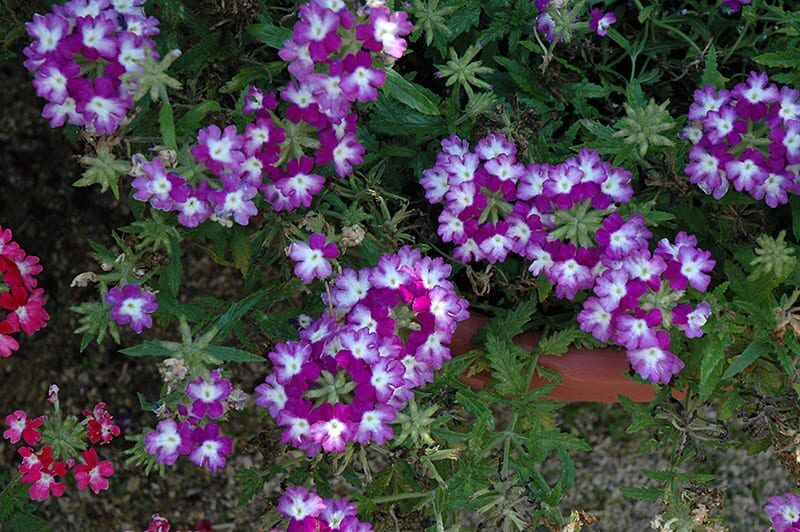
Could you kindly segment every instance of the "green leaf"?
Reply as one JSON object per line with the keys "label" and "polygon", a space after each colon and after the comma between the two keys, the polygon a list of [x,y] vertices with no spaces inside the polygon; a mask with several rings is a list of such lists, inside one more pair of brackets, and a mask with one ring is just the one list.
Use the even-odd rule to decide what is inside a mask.
{"label": "green leaf", "polygon": [[701,86],[704,87],[708,85],[719,87],[720,83],[720,76],[717,65],[717,54],[715,46],[712,43],[709,48],[701,81]]}
{"label": "green leaf", "polygon": [[627,85],[625,93],[627,102],[634,107],[644,107],[648,103],[640,82],[638,79],[635,79]]}
{"label": "green leaf", "polygon": [[539,102],[549,102],[552,98],[549,93],[542,89],[536,73],[513,60],[502,56],[496,56],[492,59],[498,64],[506,69],[511,77],[526,93]]}
{"label": "green leaf", "polygon": [[576,472],[575,464],[570,454],[565,449],[558,449],[557,453],[562,464],[561,489],[566,490],[573,486],[575,482]]}
{"label": "green leaf", "polygon": [[641,9],[637,18],[639,23],[644,23],[651,15],[657,7],[657,5],[652,5],[646,6]]}
{"label": "green leaf", "polygon": [[44,532],[52,529],[49,523],[42,518],[31,513],[23,512],[14,514],[7,522],[3,529],[9,532]]}
{"label": "green leaf", "polygon": [[791,68],[800,69],[800,49],[795,47],[785,50],[766,53],[753,57],[754,61],[765,66],[775,68]]}
{"label": "green leaf", "polygon": [[178,120],[176,128],[179,133],[193,133],[199,128],[204,118],[209,114],[221,111],[221,105],[217,102],[212,100],[208,100],[195,105],[190,109]]}
{"label": "green leaf", "polygon": [[228,310],[217,320],[216,327],[218,331],[217,338],[224,339],[229,331],[249,312],[263,301],[266,297],[269,291],[264,289],[249,295],[230,306]]}
{"label": "green leaf", "polygon": [[165,145],[172,150],[177,150],[177,145],[173,109],[169,102],[165,101],[162,105],[159,115],[159,130]]}
{"label": "green leaf", "polygon": [[247,232],[241,229],[236,229],[233,233],[231,240],[231,245],[233,260],[236,267],[240,270],[242,274],[246,274],[249,268],[252,255],[252,247],[251,247]]}
{"label": "green leaf", "polygon": [[236,93],[243,90],[246,87],[253,84],[269,83],[275,75],[281,72],[286,64],[280,61],[263,64],[249,65],[245,66],[219,89],[220,93],[227,94]]}
{"label": "green leaf", "polygon": [[125,355],[135,357],[149,356],[168,357],[173,357],[177,355],[181,348],[181,344],[174,342],[169,342],[157,340],[147,340],[138,345],[122,349],[119,352]]}
{"label": "green leaf", "polygon": [[512,338],[524,332],[528,323],[530,322],[538,307],[537,299],[520,302],[514,309],[507,310],[507,309],[500,310],[497,315],[491,321],[477,333],[475,338],[476,344],[484,341],[487,336],[491,334],[501,337]]}
{"label": "green leaf", "polygon": [[449,38],[452,39],[474,27],[478,26],[481,12],[480,3],[477,2],[464,7],[460,7],[454,14],[447,19],[447,26],[450,31]]}
{"label": "green leaf", "polygon": [[502,338],[490,333],[487,338],[486,345],[486,356],[493,371],[492,376],[496,380],[495,387],[498,393],[502,394],[521,395],[527,392],[529,385],[526,372],[521,370],[524,366],[518,355],[530,355],[524,349],[512,343],[509,339]]}
{"label": "green leaf", "polygon": [[390,100],[387,96],[381,95],[375,104],[373,114],[368,124],[369,130],[392,136],[406,136],[419,135],[420,140],[435,138],[447,132],[447,126],[441,117],[423,114],[405,106],[400,106]]}
{"label": "green leaf", "polygon": [[246,30],[254,39],[271,47],[277,49],[282,48],[284,42],[291,37],[291,30],[279,27],[269,23],[261,23],[247,26]]}
{"label": "green leaf", "polygon": [[615,42],[621,46],[626,52],[630,52],[631,46],[629,41],[616,30],[613,28],[609,28],[608,32],[608,36]]}
{"label": "green leaf", "polygon": [[591,446],[579,437],[575,435],[555,429],[549,429],[532,434],[532,437],[535,441],[535,445],[547,450],[556,450],[582,451],[586,452],[591,451]]}
{"label": "green leaf", "polygon": [[771,345],[767,342],[760,340],[753,340],[748,346],[730,365],[723,375],[722,379],[729,379],[739,374],[750,366],[759,358],[771,350]]}
{"label": "green leaf", "polygon": [[175,298],[177,297],[180,285],[182,268],[182,263],[181,259],[183,252],[179,238],[170,234],[167,246],[168,254],[170,258],[170,262],[161,271],[161,281],[168,294]]}
{"label": "green leaf", "polygon": [[139,402],[140,408],[145,411],[150,412],[155,412],[158,406],[158,403],[152,402],[146,399],[143,393],[137,391],[137,397]]}
{"label": "green leaf", "polygon": [[239,469],[236,475],[237,483],[241,492],[238,505],[243,506],[250,502],[258,493],[262,491],[263,487],[269,476],[267,472],[262,471],[255,467]]}
{"label": "green leaf", "polygon": [[210,358],[218,362],[264,362],[264,358],[258,355],[242,350],[225,346],[211,345],[204,349],[205,354]]}
{"label": "green leaf", "polygon": [[702,360],[700,370],[700,381],[699,392],[702,400],[705,401],[713,394],[721,378],[721,372],[722,364],[725,359],[725,348],[728,339],[719,334],[714,334],[709,336],[704,349],[705,353]]}
{"label": "green leaf", "polygon": [[466,410],[477,417],[488,415],[492,428],[494,424],[494,419],[489,408],[486,404],[486,401],[481,397],[479,393],[467,388],[456,392],[456,399],[464,408]]}
{"label": "green leaf", "polygon": [[386,68],[387,77],[384,87],[385,92],[391,97],[412,108],[426,115],[436,116],[441,114],[439,107],[424,91],[421,86],[407,80],[398,73],[393,68]]}
{"label": "green leaf", "polygon": [[537,347],[538,351],[543,355],[562,355],[566,353],[571,344],[581,335],[581,331],[576,327],[572,327],[552,333],[545,338],[541,339]]}

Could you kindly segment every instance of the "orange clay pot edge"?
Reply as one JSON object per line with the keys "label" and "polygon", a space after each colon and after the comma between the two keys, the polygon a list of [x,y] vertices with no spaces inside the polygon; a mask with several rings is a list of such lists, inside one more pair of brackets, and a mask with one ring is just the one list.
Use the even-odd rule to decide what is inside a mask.
{"label": "orange clay pot edge", "polygon": [[[563,383],[556,386],[546,397],[566,402],[590,402],[617,403],[621,395],[637,402],[648,402],[653,400],[655,396],[653,386],[632,380],[627,373],[631,369],[625,352],[617,349],[601,349],[593,350],[572,348],[562,356],[545,355],[539,358],[539,365],[557,371],[563,379]],[[470,342],[473,335],[489,320],[485,316],[473,314],[471,317],[458,325],[451,344],[451,350],[454,356],[463,354],[476,347]],[[461,381],[474,388],[482,389],[490,379],[488,371],[471,376],[461,375]],[[538,334],[534,332],[527,332],[514,339],[515,343],[529,350],[534,349],[538,342]],[[531,390],[550,383],[535,375],[530,384]],[[680,399],[685,395],[678,390],[673,390],[673,396]]]}

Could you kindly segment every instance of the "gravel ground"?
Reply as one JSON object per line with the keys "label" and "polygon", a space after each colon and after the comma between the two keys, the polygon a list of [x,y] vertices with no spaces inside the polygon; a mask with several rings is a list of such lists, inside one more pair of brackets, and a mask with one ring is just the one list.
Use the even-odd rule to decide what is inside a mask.
{"label": "gravel ground", "polygon": [[[601,531],[635,531],[648,530],[650,522],[659,511],[658,503],[627,499],[619,489],[623,487],[651,487],[648,479],[641,474],[642,469],[655,470],[668,468],[669,458],[660,453],[636,454],[640,439],[624,433],[625,414],[618,405],[573,405],[565,406],[563,430],[572,430],[581,435],[593,448],[592,452],[574,456],[577,470],[576,485],[564,498],[562,506],[566,515],[576,507],[598,517],[598,522],[586,529]],[[771,451],[750,457],[745,450],[733,448],[710,449],[702,471],[713,471],[718,480],[708,486],[723,490],[724,495],[720,514],[724,523],[732,531],[750,532],[767,529],[769,524],[763,511],[767,498],[776,494],[783,494],[794,487],[789,476]]]}
{"label": "gravel ground", "polygon": [[[109,244],[109,230],[129,222],[127,206],[94,189],[74,189],[70,185],[80,173],[74,157],[77,147],[70,145],[60,131],[51,131],[39,116],[41,102],[36,100],[25,72],[19,67],[3,65],[1,73],[4,84],[0,102],[0,225],[12,227],[18,240],[28,252],[40,256],[45,269],[40,279],[49,296],[50,325],[10,359],[0,361],[0,413],[22,408],[37,414],[44,411],[47,386],[54,382],[61,386],[64,409],[76,413],[97,401],[105,400],[125,431],[138,432],[140,422],[154,423],[140,412],[135,391],[155,396],[160,383],[152,365],[121,357],[108,343],[100,348],[91,345],[84,354],[79,354],[79,339],[71,333],[77,322],[68,307],[93,296],[88,289],[70,289],[72,276],[95,267],[88,256],[88,238]],[[70,488],[69,495],[43,504],[43,514],[51,519],[57,530],[111,530],[142,529],[153,512],[160,512],[183,530],[205,519],[221,530],[256,530],[267,503],[262,499],[240,508],[233,472],[258,460],[257,453],[240,444],[231,467],[215,477],[183,461],[164,478],[143,476],[140,472],[121,466],[126,442],[118,441],[103,452],[119,466],[109,493],[94,497]],[[577,484],[564,500],[565,514],[578,507],[600,518],[591,530],[624,531],[646,530],[658,509],[654,504],[624,499],[619,487],[646,485],[641,469],[659,469],[667,463],[661,455],[635,455],[636,440],[608,427],[620,416],[619,407],[572,405],[566,407],[565,427],[585,436],[595,451],[576,456]],[[737,449],[718,450],[707,458],[716,468],[719,480],[716,486],[727,492],[722,513],[733,531],[765,530],[766,524],[761,508],[767,497],[793,487],[771,452],[752,457]],[[214,280],[214,288],[227,290],[225,273],[202,261],[195,262],[187,278],[196,275],[200,284]],[[243,414],[229,424],[240,428],[239,443],[259,430],[258,420]],[[5,443],[0,444],[0,472],[11,473],[16,462],[13,449]],[[261,375],[251,368],[239,380],[246,386]],[[134,342],[132,334],[123,340],[129,344]],[[170,331],[152,333],[162,337]]]}

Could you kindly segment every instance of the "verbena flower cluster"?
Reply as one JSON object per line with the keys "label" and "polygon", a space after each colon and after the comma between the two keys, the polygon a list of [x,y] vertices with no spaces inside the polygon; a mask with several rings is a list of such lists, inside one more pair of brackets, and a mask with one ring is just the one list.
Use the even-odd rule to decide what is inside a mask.
{"label": "verbena flower cluster", "polygon": [[709,252],[696,248],[696,237],[680,232],[674,242],[662,238],[653,254],[649,248],[650,232],[646,229],[640,216],[634,215],[625,222],[616,214],[608,218],[596,233],[600,249],[599,275],[594,283],[592,296],[585,301],[578,318],[581,328],[601,341],[610,342],[625,348],[631,365],[641,377],[653,383],[666,383],[684,367],[684,363],[670,351],[671,339],[669,329],[673,327],[681,331],[689,338],[703,336],[702,329],[711,313],[709,304],[703,301],[695,307],[680,302],[689,286],[700,292],[705,291],[710,281],[709,273],[715,265]]}
{"label": "verbena flower cluster", "polygon": [[181,455],[188,455],[190,460],[199,467],[207,468],[212,472],[216,472],[225,467],[227,456],[232,452],[233,444],[232,439],[222,436],[219,425],[211,421],[223,417],[233,390],[230,380],[222,377],[220,370],[213,370],[206,375],[188,381],[184,387],[185,396],[191,402],[187,405],[181,405],[172,413],[174,418],[161,420],[154,430],[146,434],[144,448],[146,452],[155,456],[157,460],[167,465],[173,465]]}
{"label": "verbena flower cluster", "polygon": [[732,185],[737,191],[744,192],[774,208],[788,202],[788,194],[800,194],[800,93],[792,88],[771,83],[766,73],[751,72],[746,81],[738,84],[731,90],[717,90],[710,85],[696,91],[688,115],[690,122],[682,134],[694,144],[689,153],[690,161],[684,169],[691,182],[699,185],[702,190],[718,199],[724,196]]}
{"label": "verbena flower cluster", "polygon": [[24,51],[26,68],[35,74],[34,85],[37,95],[47,100],[42,117],[49,119],[51,127],[59,127],[67,123],[84,127],[89,131],[104,134],[112,134],[123,121],[132,105],[136,87],[122,79],[123,74],[144,70],[141,64],[147,56],[158,57],[151,36],[158,34],[158,20],[145,14],[141,6],[145,0],[73,0],[61,5],[54,5],[51,13],[44,15],[37,14],[26,26],[32,42]]}
{"label": "verbena flower cluster", "polygon": [[609,27],[617,22],[616,15],[612,12],[604,12],[596,7],[590,11],[588,21],[580,19],[579,13],[585,10],[585,2],[574,2],[562,0],[536,0],[536,6],[539,11],[536,23],[536,29],[543,34],[548,41],[569,41],[576,30],[583,28],[588,28],[603,38],[607,35]]}
{"label": "verbena flower cluster", "polygon": [[516,146],[502,135],[492,135],[479,141],[473,153],[467,142],[455,136],[444,139],[434,167],[424,171],[421,182],[431,203],[444,203],[438,232],[444,241],[455,243],[454,257],[464,262],[486,260],[496,264],[512,253],[531,261],[529,272],[547,277],[559,298],[574,299],[580,292],[593,291],[578,318],[582,329],[601,339],[625,347],[632,365],[642,377],[656,383],[666,383],[684,364],[669,351],[670,339],[667,329],[673,325],[690,337],[700,336],[711,309],[706,302],[695,308],[680,303],[688,286],[704,292],[710,281],[708,273],[715,265],[708,252],[696,248],[696,238],[681,232],[674,243],[662,239],[654,253],[650,251],[651,234],[640,214],[625,218],[616,212],[618,205],[631,201],[630,172],[602,161],[597,153],[586,149],[561,164],[522,164],[516,160]]}
{"label": "verbena flower cluster", "polygon": [[120,288],[116,287],[111,289],[105,297],[106,302],[111,306],[110,315],[115,322],[121,325],[129,325],[138,335],[145,329],[152,327],[152,319],[151,314],[157,310],[158,306],[156,296],[149,292],[143,291],[138,284],[126,284]]}
{"label": "verbena flower cluster", "polygon": [[356,516],[357,508],[345,499],[324,499],[314,492],[310,492],[301,487],[297,486],[287,488],[277,504],[277,512],[290,520],[285,532],[295,532],[339,530],[349,532],[371,532],[374,528],[368,523],[360,522]]}
{"label": "verbena flower cluster", "polygon": [[300,7],[300,17],[290,38],[279,52],[294,79],[280,91],[284,119],[279,118],[277,96],[255,87],[249,87],[242,112],[254,118],[241,133],[234,124],[220,128],[214,124],[198,132],[198,143],[190,149],[196,161],[203,164],[216,178],[191,184],[165,169],[159,158],[135,165],[134,197],[158,209],[178,212],[181,225],[194,227],[211,217],[246,225],[258,211],[255,203],[259,189],[275,211],[287,211],[310,206],[313,197],[323,189],[325,178],[316,167],[332,163],[334,173],[342,178],[351,173],[354,166],[362,163],[365,149],[357,139],[357,116],[352,108],[355,103],[376,100],[378,88],[385,84],[386,72],[378,63],[378,55],[399,59],[406,48],[404,37],[413,28],[404,12],[391,12],[385,7],[369,7],[354,14],[343,2],[314,0]]}
{"label": "verbena flower cluster", "polygon": [[[30,499],[36,501],[44,501],[51,495],[58,497],[63,495],[65,488],[63,479],[71,468],[78,489],[83,490],[89,489],[96,494],[109,488],[108,478],[116,471],[110,461],[100,459],[94,446],[87,448],[85,442],[77,441],[82,451],[79,456],[64,456],[60,440],[69,440],[76,437],[88,440],[91,445],[99,445],[108,444],[115,437],[120,435],[120,430],[107,410],[104,403],[99,403],[91,411],[85,410],[83,424],[63,425],[64,429],[47,432],[47,424],[53,422],[45,416],[30,419],[23,410],[18,410],[8,415],[4,420],[7,427],[2,436],[12,444],[24,443],[18,450],[21,460],[18,468],[23,484],[30,484],[28,491]],[[51,387],[50,402],[57,403],[57,387]],[[57,432],[51,441],[44,441],[42,434],[51,434]]]}
{"label": "verbena flower cluster", "polygon": [[0,357],[8,357],[20,347],[14,335],[22,330],[27,334],[32,334],[45,327],[50,317],[44,307],[45,301],[44,290],[37,287],[39,281],[35,278],[42,270],[38,257],[29,255],[15,242],[11,231],[0,226],[0,309],[4,310],[5,314],[0,313]]}
{"label": "verbena flower cluster", "polygon": [[[577,157],[556,165],[517,162],[517,147],[503,135],[491,135],[479,141],[472,152],[468,142],[455,135],[441,141],[442,151],[437,155],[435,167],[424,171],[421,181],[426,197],[431,204],[443,203],[443,210],[439,217],[438,233],[442,239],[455,245],[454,256],[464,263],[486,260],[492,263],[503,262],[511,252],[534,261],[534,273],[538,274],[546,268],[549,277],[553,259],[563,262],[576,254],[574,246],[559,253],[561,240],[573,240],[585,246],[590,244],[593,230],[617,204],[629,202],[633,192],[630,186],[631,173],[602,161],[596,151],[582,150]],[[551,280],[559,285],[559,295],[573,298],[576,289],[571,282],[558,283],[558,274],[553,274]]]}
{"label": "verbena flower cluster", "polygon": [[458,322],[468,318],[467,302],[456,295],[453,285],[447,280],[452,270],[442,259],[423,257],[420,252],[406,246],[394,254],[382,256],[375,267],[358,270],[346,269],[331,283],[327,302],[329,309],[323,316],[307,325],[300,333],[300,340],[278,344],[269,355],[275,369],[257,389],[256,405],[266,408],[284,430],[283,441],[306,451],[308,455],[344,450],[348,442],[383,444],[394,436],[390,424],[400,409],[413,397],[413,390],[433,380],[433,374],[450,356],[449,344]]}
{"label": "verbena flower cluster", "polygon": [[795,532],[800,531],[800,496],[793,493],[788,493],[783,496],[779,496],[771,497],[765,507],[765,511],[768,515],[771,521],[772,528],[777,532]]}

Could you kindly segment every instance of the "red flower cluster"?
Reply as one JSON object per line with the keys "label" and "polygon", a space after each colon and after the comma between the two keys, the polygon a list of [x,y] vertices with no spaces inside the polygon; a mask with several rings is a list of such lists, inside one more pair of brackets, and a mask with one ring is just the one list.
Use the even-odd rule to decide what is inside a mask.
{"label": "red flower cluster", "polygon": [[42,271],[38,257],[28,255],[13,240],[11,231],[0,226],[0,309],[7,311],[4,316],[0,310],[0,357],[8,357],[20,347],[13,335],[21,330],[28,334],[32,334],[45,326],[49,316],[44,307],[44,290],[37,287],[36,275]]}
{"label": "red flower cluster", "polygon": [[[100,459],[95,448],[89,448],[82,451],[79,463],[71,456],[55,456],[53,446],[45,444],[37,451],[34,447],[43,440],[39,429],[49,421],[46,416],[30,419],[24,411],[18,410],[6,416],[5,423],[7,427],[2,436],[13,444],[23,441],[28,446],[21,446],[17,452],[22,458],[18,468],[23,483],[30,484],[29,497],[35,501],[44,501],[51,495],[58,497],[63,495],[65,487],[60,478],[65,476],[71,467],[78,488],[82,490],[89,488],[96,494],[109,488],[108,478],[116,471],[110,461]],[[104,403],[98,403],[91,412],[84,410],[85,420],[86,436],[92,444],[106,444],[120,434],[120,430],[107,410]]]}

